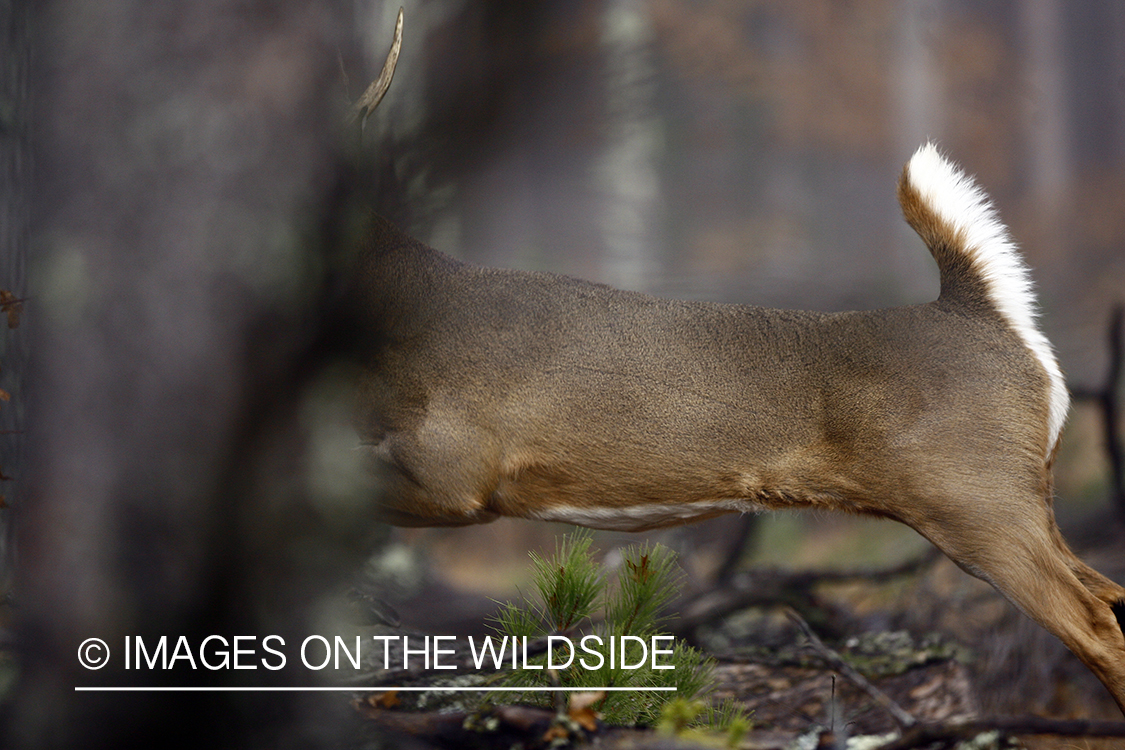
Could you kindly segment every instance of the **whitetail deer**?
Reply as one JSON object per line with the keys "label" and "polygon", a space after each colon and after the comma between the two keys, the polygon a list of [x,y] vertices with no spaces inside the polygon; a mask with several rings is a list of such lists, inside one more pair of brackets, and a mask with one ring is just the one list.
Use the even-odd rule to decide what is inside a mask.
{"label": "whitetail deer", "polygon": [[941,270],[940,296],[928,304],[861,312],[823,313],[663,299],[557,275],[479,267],[444,256],[374,216],[353,281],[371,349],[360,385],[358,419],[362,438],[389,478],[383,504],[387,522],[429,527],[482,523],[503,516],[567,522],[602,529],[643,530],[736,512],[798,507],[839,510],[890,518],[909,525],[1063,641],[1102,681],[1125,713],[1125,589],[1085,565],[1067,548],[1053,517],[1051,467],[1068,407],[1068,394],[1051,346],[1037,327],[1030,275],[984,193],[928,144],[917,151],[902,173],[897,192],[906,219],[926,243]]}

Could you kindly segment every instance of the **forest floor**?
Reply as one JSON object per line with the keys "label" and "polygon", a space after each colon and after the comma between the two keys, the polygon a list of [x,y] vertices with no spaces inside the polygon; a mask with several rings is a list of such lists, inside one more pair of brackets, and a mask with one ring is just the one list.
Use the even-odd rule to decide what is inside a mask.
{"label": "forest floor", "polygon": [[[940,725],[999,717],[1049,717],[1053,720],[1116,722],[1122,717],[1105,689],[1061,643],[1018,612],[988,586],[965,575],[945,558],[924,550],[905,564],[849,570],[795,572],[774,566],[758,566],[737,572],[717,586],[690,575],[670,626],[675,634],[715,658],[711,701],[734,700],[752,723],[734,746],[748,750],[873,747],[855,742],[859,736],[895,736],[897,718],[879,701],[889,699],[915,721]],[[362,721],[409,747],[524,748],[574,746],[657,748],[728,745],[724,736],[610,727],[559,700],[554,708],[511,706],[471,711],[455,701],[421,710],[406,697],[378,693],[358,696],[353,704]],[[425,575],[410,587],[414,592],[394,605],[412,632],[479,632],[496,610],[495,599],[460,590],[441,578]],[[1125,550],[1122,524],[1106,512],[1072,523],[1065,531],[1075,549],[1094,566],[1116,580],[1125,580]],[[1125,739],[1018,734],[1019,746],[1033,750],[1121,750]],[[787,612],[794,610],[813,627],[823,645],[816,649]],[[854,674],[832,661],[833,653],[855,670]],[[1004,747],[996,742],[972,747]],[[917,747],[954,747],[937,743]]]}

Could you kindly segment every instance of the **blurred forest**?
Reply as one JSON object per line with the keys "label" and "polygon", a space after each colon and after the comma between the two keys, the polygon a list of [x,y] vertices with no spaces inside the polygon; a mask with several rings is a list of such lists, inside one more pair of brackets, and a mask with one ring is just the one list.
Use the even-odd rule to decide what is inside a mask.
{"label": "blurred forest", "polygon": [[[409,176],[406,204],[395,217],[422,240],[459,257],[485,264],[555,271],[660,295],[822,310],[861,309],[928,301],[937,294],[937,268],[899,214],[893,188],[903,164],[917,146],[932,139],[988,191],[1033,270],[1047,333],[1075,390],[1101,387],[1110,366],[1107,333],[1114,307],[1125,300],[1125,7],[1118,3],[1045,0],[982,3],[944,0],[793,3],[782,0],[595,0],[512,6],[437,1],[405,6],[411,21],[397,78],[374,124],[395,153],[397,173]],[[960,602],[958,610],[920,608],[904,618],[919,626],[944,622],[983,650],[985,707],[1002,713],[1050,706],[1062,713],[1086,689],[1083,675],[1060,676],[1042,638],[1022,651],[995,619],[968,606],[983,590],[952,566],[940,568],[921,590]],[[860,519],[778,514],[759,519],[745,563],[824,567],[889,564],[917,555],[929,545],[907,528]],[[1101,546],[1093,562],[1120,578],[1124,553],[1098,408],[1081,400],[1074,406],[1056,469],[1057,513],[1078,547]],[[527,580],[525,549],[549,548],[559,528],[502,521],[488,527],[404,532],[400,538],[429,550],[437,574],[462,589],[503,596]],[[728,518],[654,536],[684,552],[690,572],[704,580],[723,564],[727,544],[740,526]],[[388,29],[398,4],[387,2],[364,28]],[[1035,677],[1013,677],[1014,663],[1041,663]],[[602,533],[604,544],[629,543],[635,536]],[[373,58],[386,42],[378,31],[367,42]],[[1021,701],[1031,682],[1045,689],[1035,700]],[[1058,684],[1072,685],[1072,698],[1049,693]],[[908,587],[898,606],[922,594]]]}
{"label": "blurred forest", "polygon": [[[1103,382],[1108,365],[1106,329],[1113,307],[1125,297],[1125,47],[1125,11],[1117,2],[888,2],[880,0],[813,3],[718,0],[699,2],[612,0],[536,3],[534,8],[435,0],[406,8],[411,20],[399,72],[374,126],[385,130],[409,190],[402,220],[416,236],[454,255],[486,264],[557,271],[661,295],[822,310],[861,309],[927,301],[937,294],[937,268],[899,216],[893,190],[899,171],[916,146],[933,139],[988,190],[1034,271],[1047,333],[1074,388]],[[1060,470],[1063,496],[1096,495],[1106,488],[1105,466],[1098,466],[1097,432],[1078,408]],[[398,5],[370,5],[370,55],[377,55]]]}
{"label": "blurred forest", "polygon": [[[489,597],[505,597],[528,580],[527,550],[552,548],[558,525],[501,522],[480,528],[367,532],[361,504],[324,502],[325,476],[351,473],[339,435],[340,345],[318,295],[331,270],[321,256],[345,240],[348,199],[374,208],[439,250],[482,264],[559,272],[660,295],[825,311],[928,302],[937,295],[937,267],[900,216],[894,190],[902,166],[919,144],[933,139],[989,192],[1034,272],[1043,318],[1073,389],[1101,388],[1110,367],[1107,325],[1125,290],[1125,5],[1113,0],[839,0],[797,3],[780,0],[362,0],[323,3],[187,0],[174,6],[136,0],[0,2],[5,67],[0,75],[0,287],[29,298],[24,325],[0,338],[0,386],[13,400],[0,405],[3,554],[18,570],[15,615],[5,599],[2,627],[21,632],[27,657],[16,707],[0,714],[0,731],[25,747],[66,746],[86,731],[89,747],[136,740],[186,714],[202,717],[184,737],[209,740],[220,699],[141,704],[136,710],[74,699],[73,642],[86,634],[228,629],[301,628],[292,618],[379,539],[385,562],[409,557],[439,589],[444,612],[427,614],[430,629],[482,626]],[[873,592],[846,586],[837,597],[868,628],[943,629],[977,649],[978,702],[982,711],[1116,718],[1099,685],[1055,641],[944,561],[920,580]],[[823,568],[894,565],[923,554],[929,545],[906,527],[854,518],[777,514],[750,525],[725,518],[652,536],[680,550],[691,588],[714,579],[741,530],[753,530],[741,564]],[[1114,514],[1100,411],[1084,400],[1074,406],[1057,464],[1057,514],[1077,550],[1118,581],[1125,572],[1125,528]],[[232,733],[266,747],[316,743],[322,706],[294,700],[252,704]],[[406,18],[401,56],[390,91],[358,140],[335,126],[382,63],[400,3]],[[298,738],[261,733],[261,715],[305,722]],[[398,609],[438,598],[410,573]],[[601,548],[638,541],[636,535],[600,533]],[[115,713],[144,723],[126,732],[105,717]],[[21,533],[13,544],[12,513],[20,513]]]}
{"label": "blurred forest", "polygon": [[[1114,306],[1125,301],[1125,10],[1118,2],[992,2],[859,0],[855,2],[616,0],[535,3],[533,7],[435,0],[406,6],[409,28],[395,82],[374,122],[409,189],[398,219],[420,239],[460,257],[485,264],[556,271],[655,294],[818,310],[860,309],[928,301],[937,295],[937,267],[900,216],[893,189],[902,165],[919,144],[932,139],[987,189],[1032,268],[1043,312],[1041,323],[1056,348],[1072,389],[1100,387],[1110,363],[1106,332]],[[1056,471],[1061,516],[1107,507],[1112,489],[1098,410],[1080,401],[1073,410]],[[510,544],[466,542],[496,529],[426,532],[454,550],[521,550],[542,531],[520,524]],[[762,555],[781,564],[806,554],[770,541],[803,521],[770,517],[778,532],[762,532]],[[369,55],[377,58],[398,4],[371,5]],[[494,560],[485,560],[483,587],[500,586]],[[473,562],[446,563],[468,579]],[[813,526],[848,527],[852,521],[833,518]],[[913,543],[892,530],[890,548]]]}

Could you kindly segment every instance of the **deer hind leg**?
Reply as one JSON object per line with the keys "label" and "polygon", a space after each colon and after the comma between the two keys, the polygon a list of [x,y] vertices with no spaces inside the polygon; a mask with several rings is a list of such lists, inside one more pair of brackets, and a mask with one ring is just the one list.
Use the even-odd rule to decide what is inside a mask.
{"label": "deer hind leg", "polygon": [[1052,540],[1060,555],[1064,558],[1075,575],[1092,594],[1107,604],[1113,609],[1120,624],[1125,630],[1125,588],[1093,569],[1074,554],[1064,540],[1051,512],[1048,507],[1048,517]]}
{"label": "deer hind leg", "polygon": [[1125,715],[1125,590],[1080,561],[1067,546],[1058,531],[1049,504],[1036,495],[1024,495],[1023,501],[1005,500],[1012,492],[988,498],[981,504],[958,506],[943,504],[942,522],[926,521],[915,527],[965,570],[991,584],[1014,605],[1057,637],[1101,680]]}

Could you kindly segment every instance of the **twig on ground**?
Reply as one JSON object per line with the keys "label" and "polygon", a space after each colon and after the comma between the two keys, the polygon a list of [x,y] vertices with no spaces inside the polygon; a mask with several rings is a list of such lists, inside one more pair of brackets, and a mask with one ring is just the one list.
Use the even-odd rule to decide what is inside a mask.
{"label": "twig on ground", "polygon": [[936,742],[950,743],[971,739],[981,734],[991,731],[1017,735],[1046,735],[1079,738],[1090,738],[1125,737],[1125,722],[1082,720],[1057,720],[1030,716],[1026,717],[999,717],[959,722],[919,724],[904,731],[901,737],[882,745],[878,750],[910,750],[927,747]]}
{"label": "twig on ground", "polygon": [[799,614],[791,609],[786,609],[785,614],[805,635],[813,649],[823,658],[845,679],[866,694],[888,713],[898,726],[904,731],[918,723],[915,718],[843,660],[841,656],[824,644]]}

